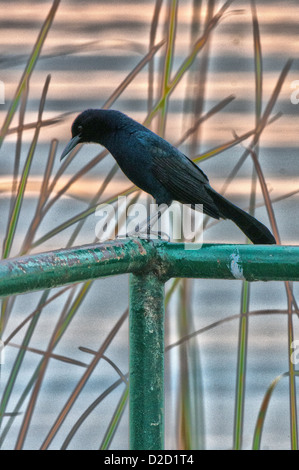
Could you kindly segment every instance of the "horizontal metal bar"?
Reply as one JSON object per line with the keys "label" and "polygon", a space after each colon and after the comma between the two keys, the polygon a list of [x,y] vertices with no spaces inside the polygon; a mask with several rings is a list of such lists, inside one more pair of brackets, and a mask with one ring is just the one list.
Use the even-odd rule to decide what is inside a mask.
{"label": "horizontal metal bar", "polygon": [[[162,264],[168,263],[167,270],[167,276],[172,277],[201,278],[220,279],[240,279],[250,281],[271,281],[275,280],[286,281],[299,281],[299,246],[255,245],[236,245],[224,244],[216,245],[203,244],[200,249],[188,249],[188,244],[168,244],[159,246],[158,251]],[[189,248],[193,245],[189,244]]]}
{"label": "horizontal metal bar", "polygon": [[136,272],[145,267],[156,254],[151,244],[141,243],[140,239],[119,239],[110,242],[40,253],[0,261],[0,296],[4,296],[38,290],[60,286],[102,277],[132,272]]}
{"label": "horizontal metal bar", "polygon": [[9,259],[0,261],[0,296],[5,296],[64,285],[107,276],[126,273],[148,272],[152,271],[163,280],[173,277],[208,278],[223,279],[245,279],[249,281],[286,280],[299,281],[299,246],[249,245],[203,245],[198,249],[194,249],[194,245],[181,243],[169,243],[159,240],[150,241],[139,239],[120,239],[95,245],[90,245]]}

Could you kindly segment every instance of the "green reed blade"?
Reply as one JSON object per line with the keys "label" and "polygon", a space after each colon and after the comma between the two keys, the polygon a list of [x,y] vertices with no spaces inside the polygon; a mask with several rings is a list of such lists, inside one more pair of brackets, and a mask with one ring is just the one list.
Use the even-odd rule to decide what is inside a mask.
{"label": "green reed blade", "polygon": [[[149,49],[151,50],[154,45],[156,38],[157,31],[159,22],[159,18],[163,1],[164,0],[156,0],[153,16],[151,23],[150,34],[150,38]],[[154,95],[154,61],[151,59],[148,64],[148,89],[147,110],[149,114],[152,110]]]}
{"label": "green reed blade", "polygon": [[34,238],[36,231],[40,224],[43,217],[42,209],[47,199],[51,193],[49,190],[49,182],[53,167],[57,149],[58,142],[55,138],[51,143],[50,147],[47,161],[43,177],[42,184],[37,205],[35,213],[27,231],[20,253],[22,255],[26,253],[30,248],[31,243]]}
{"label": "green reed blade", "polygon": [[252,450],[259,450],[260,448],[263,428],[268,408],[272,394],[276,386],[282,378],[290,374],[287,372],[280,375],[274,379],[267,390],[262,402],[258,415],[254,433],[253,439]]}
{"label": "green reed blade", "polygon": [[[36,147],[39,135],[40,129],[39,125],[37,125],[31,145],[28,154],[23,171],[14,207],[11,216],[6,236],[4,242],[3,254],[3,258],[7,258],[10,252],[17,224],[19,217],[22,204],[26,187],[28,177],[31,166],[32,161]],[[42,94],[38,118],[38,122],[41,122],[45,103],[46,95],[48,90],[50,79],[50,75],[48,75],[46,80]]]}
{"label": "green reed blade", "polygon": [[168,30],[167,39],[165,60],[164,64],[162,80],[161,100],[162,104],[160,108],[159,123],[159,135],[163,136],[165,132],[166,119],[167,115],[168,99],[168,91],[173,61],[175,40],[176,32],[177,14],[178,4],[177,0],[169,0],[169,8],[167,16],[168,22]]}
{"label": "green reed blade", "polygon": [[20,162],[22,145],[22,139],[24,127],[24,122],[27,103],[29,90],[28,82],[26,82],[24,93],[23,92],[21,98],[21,103],[19,115],[19,124],[17,130],[17,138],[15,156],[14,161],[13,180],[11,193],[9,215],[9,219],[11,218],[13,207],[14,198],[15,198],[17,190],[17,183],[19,171]]}
{"label": "green reed blade", "polygon": [[232,0],[228,0],[214,16],[210,22],[207,28],[203,34],[196,42],[191,52],[187,58],[183,62],[168,86],[167,89],[146,119],[145,124],[148,125],[159,110],[164,107],[165,101],[168,97],[174,90],[183,77],[186,71],[190,68],[199,52],[204,46],[209,38],[211,31],[216,27],[222,16],[226,10],[232,2]]}
{"label": "green reed blade", "polygon": [[[181,346],[179,350],[180,359],[179,360],[179,382],[178,386],[179,392],[178,401],[179,401],[177,422],[178,436],[177,448],[189,450],[204,449],[205,445],[205,437],[204,403],[202,375],[200,352],[196,338],[194,338]],[[189,279],[183,279],[180,285],[178,309],[177,311],[179,336],[183,337],[189,332],[193,322],[190,303],[192,298],[190,289],[192,284]]]}
{"label": "green reed blade", "polygon": [[9,377],[6,384],[2,397],[0,407],[0,424],[5,413],[9,399],[10,397],[18,374],[21,369],[21,367],[26,351],[26,346],[28,345],[33,334],[39,318],[42,311],[43,306],[49,293],[48,290],[43,293],[36,310],[37,313],[33,317],[23,339],[22,343],[22,347],[19,351],[13,366]]}
{"label": "green reed blade", "polygon": [[0,131],[0,149],[7,132],[10,124],[12,120],[17,108],[22,94],[25,89],[39,57],[44,43],[46,38],[55,16],[57,10],[61,0],[54,0],[53,4],[42,27],[36,42],[21,79],[18,87]]}
{"label": "green reed blade", "polygon": [[112,418],[108,426],[107,427],[105,434],[100,447],[100,450],[108,450],[111,443],[121,419],[122,416],[128,401],[129,393],[129,386],[127,385],[124,390],[116,408]]}
{"label": "green reed blade", "polygon": [[255,0],[251,0],[251,6],[253,29],[254,55],[255,61],[255,89],[256,101],[255,99],[256,107],[256,126],[258,126],[262,111],[262,96],[263,78],[263,74],[261,44],[259,26],[256,8]]}
{"label": "green reed blade", "polygon": [[244,281],[242,287],[242,308],[239,328],[238,351],[238,356],[236,380],[235,407],[234,429],[233,446],[233,450],[240,450],[242,445],[243,426],[244,416],[245,389],[246,369],[247,360],[248,318],[247,316],[249,300],[248,289],[249,291],[249,285],[247,281]]}

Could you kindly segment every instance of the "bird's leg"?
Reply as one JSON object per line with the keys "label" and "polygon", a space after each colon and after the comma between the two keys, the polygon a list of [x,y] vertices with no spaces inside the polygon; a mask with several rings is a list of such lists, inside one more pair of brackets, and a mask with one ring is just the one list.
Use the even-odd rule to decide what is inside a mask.
{"label": "bird's leg", "polygon": [[151,227],[155,225],[155,224],[161,217],[164,212],[168,209],[168,205],[164,204],[159,207],[159,210],[145,220],[141,223],[136,226],[134,231],[127,234],[127,236],[137,236],[141,238],[142,238],[143,234],[147,236],[144,238],[150,238],[150,234],[154,234],[158,236],[158,238],[166,237],[169,242],[170,238],[169,235],[161,231],[155,232],[151,230]]}

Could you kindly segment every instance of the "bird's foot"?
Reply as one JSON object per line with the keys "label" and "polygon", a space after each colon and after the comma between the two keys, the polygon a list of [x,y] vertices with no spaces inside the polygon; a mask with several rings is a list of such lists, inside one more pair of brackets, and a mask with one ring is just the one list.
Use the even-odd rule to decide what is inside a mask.
{"label": "bird's foot", "polygon": [[139,231],[133,230],[135,231],[128,232],[124,235],[119,235],[115,238],[136,238],[145,239],[149,240],[153,238],[153,235],[155,239],[156,238],[170,242],[170,237],[167,233],[159,231],[158,232],[154,231],[150,231],[150,232],[143,230],[145,231]]}
{"label": "bird's foot", "polygon": [[170,237],[166,232],[158,231],[151,231],[149,235],[155,235],[156,238],[167,241],[168,242],[170,242]]}

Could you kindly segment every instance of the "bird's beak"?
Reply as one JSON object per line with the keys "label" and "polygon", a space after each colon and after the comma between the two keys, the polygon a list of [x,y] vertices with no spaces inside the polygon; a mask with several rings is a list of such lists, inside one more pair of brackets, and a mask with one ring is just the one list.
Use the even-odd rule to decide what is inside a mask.
{"label": "bird's beak", "polygon": [[75,148],[78,143],[80,142],[81,137],[80,133],[79,135],[73,137],[68,143],[64,149],[61,155],[60,160],[60,161],[68,155],[71,150]]}

